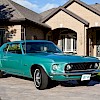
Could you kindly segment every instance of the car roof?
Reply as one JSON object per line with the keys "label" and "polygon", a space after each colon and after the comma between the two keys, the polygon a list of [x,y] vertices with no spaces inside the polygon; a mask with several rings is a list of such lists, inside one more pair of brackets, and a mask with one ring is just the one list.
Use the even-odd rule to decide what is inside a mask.
{"label": "car roof", "polygon": [[44,40],[23,40],[19,41],[7,42],[7,44],[15,43],[19,43],[30,42],[50,42],[52,41]]}
{"label": "car roof", "polygon": [[4,43],[0,48],[0,51],[2,51],[5,46],[9,44],[17,43],[21,43],[30,42],[47,42],[52,43],[52,41],[44,40],[22,40],[20,41],[16,41]]}

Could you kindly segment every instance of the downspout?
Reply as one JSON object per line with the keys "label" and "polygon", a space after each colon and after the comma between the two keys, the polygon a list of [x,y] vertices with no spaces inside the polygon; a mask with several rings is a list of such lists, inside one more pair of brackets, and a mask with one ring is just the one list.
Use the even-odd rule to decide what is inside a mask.
{"label": "downspout", "polygon": [[87,48],[87,30],[89,27],[89,25],[87,26],[84,25],[84,56],[87,56],[86,52]]}

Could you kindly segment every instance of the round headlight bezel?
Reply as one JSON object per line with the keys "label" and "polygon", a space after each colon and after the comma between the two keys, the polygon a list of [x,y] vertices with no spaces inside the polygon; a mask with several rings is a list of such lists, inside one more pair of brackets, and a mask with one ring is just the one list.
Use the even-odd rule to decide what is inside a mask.
{"label": "round headlight bezel", "polygon": [[52,70],[55,71],[58,69],[58,64],[53,64],[52,66]]}
{"label": "round headlight bezel", "polygon": [[69,63],[67,66],[66,64],[65,71],[71,71],[72,69],[72,67]]}

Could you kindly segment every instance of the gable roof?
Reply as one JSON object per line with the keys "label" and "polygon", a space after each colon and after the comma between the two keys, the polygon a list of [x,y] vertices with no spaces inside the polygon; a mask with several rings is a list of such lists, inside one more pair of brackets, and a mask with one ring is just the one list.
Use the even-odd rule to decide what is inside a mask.
{"label": "gable roof", "polygon": [[[0,0],[0,6],[1,10],[0,8],[1,16],[4,15],[8,18],[7,15],[11,15],[9,18],[9,20],[22,19],[25,17],[23,16],[22,15],[19,11],[18,13],[18,10],[8,1],[10,0]],[[4,16],[3,20],[5,18]],[[2,19],[1,17],[0,19]]]}
{"label": "gable roof", "polygon": [[2,13],[6,13],[4,11],[5,11],[8,13],[7,11],[9,10],[9,14],[11,15],[9,19],[9,21],[23,21],[28,20],[34,23],[47,28],[51,28],[49,26],[43,23],[40,22],[42,21],[40,21],[42,17],[41,15],[24,7],[10,0],[0,0],[0,8],[3,4],[3,6],[6,6],[2,9],[3,11]]}
{"label": "gable roof", "polygon": [[31,10],[29,10],[29,9],[22,6],[10,0],[7,0],[11,2],[10,3],[19,11],[22,16],[30,20],[35,21],[40,21],[41,19],[41,18],[40,14],[37,13]]}
{"label": "gable roof", "polygon": [[63,11],[74,18],[87,26],[89,26],[89,23],[85,20],[75,14],[68,10],[60,6],[60,7],[57,8],[52,12],[44,18],[42,20],[43,23],[50,19],[52,17],[60,11],[62,10]]}
{"label": "gable roof", "polygon": [[97,4],[89,5],[91,6],[99,11],[100,11],[100,4],[96,3]]}
{"label": "gable roof", "polygon": [[72,4],[74,2],[75,2],[89,10],[96,14],[100,16],[100,11],[99,10],[92,7],[93,6],[88,5],[85,3],[79,0],[70,0],[62,6],[65,8],[66,8]]}
{"label": "gable roof", "polygon": [[48,15],[56,9],[58,8],[53,8],[51,9],[50,9],[39,14],[42,16],[42,19]]}

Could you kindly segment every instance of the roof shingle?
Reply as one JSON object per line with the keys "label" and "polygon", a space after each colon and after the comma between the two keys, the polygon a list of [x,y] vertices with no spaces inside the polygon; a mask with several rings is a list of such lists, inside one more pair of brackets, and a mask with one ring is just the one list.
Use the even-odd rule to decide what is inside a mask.
{"label": "roof shingle", "polygon": [[91,6],[99,11],[100,11],[100,4],[96,3],[97,4],[89,5]]}
{"label": "roof shingle", "polygon": [[51,9],[50,9],[39,14],[42,16],[42,19],[51,13],[56,9],[58,8],[53,8]]}
{"label": "roof shingle", "polygon": [[[6,7],[2,10],[5,11],[8,13],[10,13],[10,15],[12,15],[9,19],[9,21],[20,21],[18,20],[22,21],[21,20],[23,21],[28,20],[34,23],[47,28],[51,28],[49,26],[43,23],[40,22],[42,21],[40,21],[42,17],[41,15],[24,7],[10,0],[0,0],[0,7],[3,5]],[[0,12],[2,13],[1,9]],[[6,11],[9,10],[9,12]],[[12,9],[12,13],[11,11]],[[3,13],[4,15],[4,12]]]}

